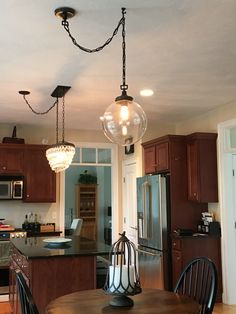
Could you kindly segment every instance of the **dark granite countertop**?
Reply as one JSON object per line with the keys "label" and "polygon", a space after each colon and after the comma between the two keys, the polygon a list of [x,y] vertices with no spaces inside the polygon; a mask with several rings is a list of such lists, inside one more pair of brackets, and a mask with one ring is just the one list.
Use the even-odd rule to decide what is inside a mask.
{"label": "dark granite countertop", "polygon": [[173,233],[171,235],[172,239],[181,239],[190,238],[194,239],[205,238],[212,238],[210,237],[214,238],[215,237],[220,238],[220,235],[213,235],[201,233],[194,233],[191,235],[180,235]]}
{"label": "dark granite countertop", "polygon": [[[78,236],[65,236],[73,241],[60,245],[48,244],[42,240],[49,238],[47,237],[39,237],[19,238],[11,239],[12,244],[14,245],[16,249],[28,259],[41,258],[59,257],[80,256],[84,256],[95,255],[93,256],[101,255],[105,255],[109,253],[111,248],[110,246],[103,243],[94,241]],[[57,238],[59,237],[50,237],[50,239]]]}

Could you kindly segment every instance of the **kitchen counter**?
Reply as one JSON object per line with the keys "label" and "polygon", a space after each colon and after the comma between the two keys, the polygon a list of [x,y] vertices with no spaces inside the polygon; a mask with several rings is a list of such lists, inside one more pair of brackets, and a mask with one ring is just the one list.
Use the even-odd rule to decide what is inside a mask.
{"label": "kitchen counter", "polygon": [[[15,248],[23,255],[28,259],[41,258],[59,257],[78,256],[91,256],[104,255],[108,255],[111,247],[109,245],[77,236],[66,236],[73,241],[60,245],[53,245],[45,243],[43,240],[49,237],[40,237],[18,238],[12,239],[11,241]],[[50,239],[54,239],[51,236]]]}
{"label": "kitchen counter", "polygon": [[218,235],[212,235],[204,233],[194,233],[191,235],[179,235],[175,233],[172,233],[171,237],[173,238],[171,239],[177,239],[190,238],[194,239],[215,238],[219,238],[222,236]]}
{"label": "kitchen counter", "polygon": [[[70,236],[71,241],[60,247],[49,245],[43,241],[46,237],[16,238],[11,240],[13,245],[11,257],[10,274],[10,301],[12,308],[14,314],[20,313],[17,308],[18,304],[17,300],[18,296],[15,281],[15,270],[21,270],[28,283],[34,299],[39,310],[40,314],[45,312],[46,305],[52,300],[60,296],[77,291],[91,289],[95,289],[97,285],[97,256],[101,255],[105,256],[109,254],[110,248],[108,245],[76,236]],[[50,237],[52,240],[54,237]]]}
{"label": "kitchen counter", "polygon": [[222,298],[222,281],[221,258],[221,237],[218,235],[207,235],[195,234],[197,235],[182,236],[172,235],[172,260],[173,288],[174,288],[179,277],[185,266],[192,260],[198,257],[204,256],[210,258],[214,263],[217,269],[218,281],[217,302],[221,302]]}

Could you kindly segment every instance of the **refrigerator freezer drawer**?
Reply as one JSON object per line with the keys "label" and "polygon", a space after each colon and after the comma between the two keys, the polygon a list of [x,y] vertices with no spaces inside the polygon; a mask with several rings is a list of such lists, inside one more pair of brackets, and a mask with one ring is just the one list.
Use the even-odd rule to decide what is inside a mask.
{"label": "refrigerator freezer drawer", "polygon": [[139,273],[141,285],[142,288],[150,288],[163,289],[165,288],[164,281],[163,255],[163,253],[162,252],[150,249],[142,248],[139,247],[139,249],[137,249],[138,253],[139,269]]}

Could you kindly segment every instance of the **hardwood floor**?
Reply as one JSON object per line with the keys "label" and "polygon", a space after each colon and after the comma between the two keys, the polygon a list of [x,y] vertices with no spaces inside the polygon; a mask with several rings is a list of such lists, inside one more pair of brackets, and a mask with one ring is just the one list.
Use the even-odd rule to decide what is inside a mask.
{"label": "hardwood floor", "polygon": [[[232,306],[220,304],[216,304],[214,309],[213,314],[236,314],[236,305]],[[0,302],[0,314],[11,314],[11,311],[10,304],[6,302]]]}
{"label": "hardwood floor", "polygon": [[0,314],[10,314],[11,312],[10,304],[7,302],[1,302],[0,305]]}

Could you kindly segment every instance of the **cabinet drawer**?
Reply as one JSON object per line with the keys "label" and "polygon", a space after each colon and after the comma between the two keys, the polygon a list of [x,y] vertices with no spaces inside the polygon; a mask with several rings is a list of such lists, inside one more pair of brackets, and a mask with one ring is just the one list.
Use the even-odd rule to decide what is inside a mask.
{"label": "cabinet drawer", "polygon": [[181,250],[181,241],[179,239],[175,239],[173,240],[172,241],[172,249],[177,250]]}

